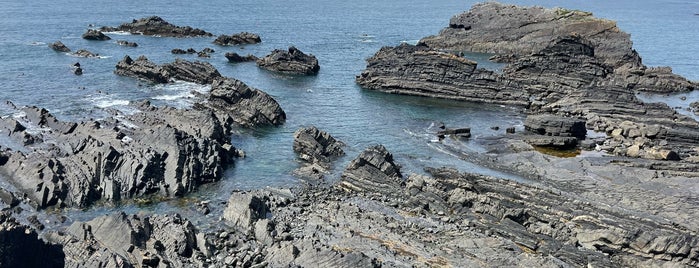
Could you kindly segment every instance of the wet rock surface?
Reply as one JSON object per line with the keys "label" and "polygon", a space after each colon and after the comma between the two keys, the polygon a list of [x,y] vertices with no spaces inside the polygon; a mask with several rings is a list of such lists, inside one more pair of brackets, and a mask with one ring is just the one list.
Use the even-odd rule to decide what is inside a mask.
{"label": "wet rock surface", "polygon": [[102,41],[111,40],[111,38],[100,31],[98,30],[92,29],[88,29],[82,36],[82,38],[87,40]]}
{"label": "wet rock surface", "polygon": [[224,46],[230,45],[249,44],[256,44],[262,42],[260,36],[256,34],[247,32],[242,32],[237,34],[229,35],[221,35],[216,38],[213,43]]}
{"label": "wet rock surface", "polygon": [[117,27],[101,27],[100,30],[104,32],[113,32],[117,31],[126,32],[143,35],[169,37],[209,37],[214,35],[206,31],[188,26],[180,26],[174,25],[157,16],[152,16],[143,18],[137,20],[135,19],[130,23],[124,23]]}
{"label": "wet rock surface", "polygon": [[116,44],[117,43],[119,45],[129,47],[138,47],[138,45],[137,43],[124,40],[117,40]]}
{"label": "wet rock surface", "polygon": [[99,54],[83,49],[80,49],[71,54],[77,57],[91,58],[94,58],[99,57]]}
{"label": "wet rock surface", "polygon": [[320,68],[317,58],[309,53],[308,55],[293,46],[285,50],[276,49],[266,56],[257,60],[257,65],[261,68],[276,72],[303,75],[312,75],[317,74]]}
{"label": "wet rock surface", "polygon": [[55,51],[60,52],[69,52],[72,50],[69,48],[60,41],[55,41],[57,42],[51,43],[47,46]]}
{"label": "wet rock surface", "polygon": [[229,62],[235,63],[242,62],[253,62],[259,60],[256,56],[249,54],[245,56],[242,56],[234,52],[229,52],[225,54],[225,56]]}

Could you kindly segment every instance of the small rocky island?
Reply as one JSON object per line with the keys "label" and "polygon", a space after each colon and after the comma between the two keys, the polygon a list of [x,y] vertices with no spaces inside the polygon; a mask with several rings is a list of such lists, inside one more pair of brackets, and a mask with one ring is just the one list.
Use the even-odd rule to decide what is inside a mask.
{"label": "small rocky island", "polygon": [[[304,181],[297,187],[234,191],[223,202],[193,202],[186,196],[222,178],[223,172],[246,154],[233,146],[240,128],[273,127],[286,123],[286,114],[274,97],[239,80],[224,76],[208,62],[179,59],[160,65],[143,56],[134,59],[127,55],[116,64],[114,74],[140,80],[151,85],[187,81],[210,89],[197,95],[191,108],[156,106],[146,100],[128,104],[136,113],[108,110],[112,117],[75,122],[61,119],[42,107],[6,105],[17,115],[0,118],[0,132],[9,139],[0,152],[0,170],[11,181],[0,185],[0,266],[87,267],[569,267],[694,267],[699,265],[699,198],[695,187],[699,172],[699,123],[664,104],[642,102],[637,92],[669,93],[694,91],[698,86],[668,69],[644,66],[629,37],[612,21],[596,18],[587,12],[557,8],[523,7],[487,2],[455,16],[440,34],[424,38],[416,45],[386,46],[368,59],[366,69],[356,77],[356,83],[367,90],[517,107],[524,112],[523,132],[510,127],[505,132],[487,140],[472,135],[469,127],[449,128],[439,123],[433,144],[454,157],[497,171],[489,176],[446,167],[429,167],[419,174],[406,171],[387,147],[378,144],[356,149],[312,125],[294,131],[285,150],[295,153],[300,167],[293,173]],[[178,199],[202,217],[216,215],[204,227],[199,219],[173,214],[109,212],[90,219],[69,221],[41,219],[46,209],[81,208],[142,199],[157,200]],[[257,61],[259,67],[278,72],[309,75],[318,73],[318,59],[293,47],[277,51]],[[172,25],[155,16],[105,30],[165,36],[213,36],[200,30]],[[463,57],[461,52],[487,52],[506,64],[501,73],[479,67],[478,63]],[[470,141],[484,148],[482,153],[449,144],[447,136]],[[542,153],[543,149],[557,151],[593,152],[585,157],[564,158]],[[336,174],[327,172],[346,153],[351,160]],[[232,63],[251,59],[230,52],[225,55]],[[61,53],[71,51],[58,41],[48,46]]]}

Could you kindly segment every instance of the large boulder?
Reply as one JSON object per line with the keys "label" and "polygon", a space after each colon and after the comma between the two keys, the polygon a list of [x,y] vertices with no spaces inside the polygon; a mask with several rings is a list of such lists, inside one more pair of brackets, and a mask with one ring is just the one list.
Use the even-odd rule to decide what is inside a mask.
{"label": "large boulder", "polygon": [[242,56],[234,52],[226,52],[225,56],[229,62],[235,63],[242,62],[246,62],[257,61],[258,59],[256,56],[249,54],[245,56]]}
{"label": "large boulder", "polygon": [[[39,207],[64,206],[85,207],[99,200],[114,201],[156,194],[163,196],[180,196],[193,191],[200,185],[220,179],[225,168],[231,164],[235,149],[230,143],[230,137],[225,134],[223,125],[210,110],[182,110],[171,108],[155,108],[146,102],[133,107],[144,112],[131,115],[117,115],[111,119],[75,123],[58,120],[45,109],[30,107],[20,110],[26,114],[21,120],[34,128],[43,129],[35,137],[32,151],[20,145],[10,148],[7,158],[0,166],[0,172],[12,175],[9,179]],[[24,130],[9,137],[24,139],[22,133],[30,130]]]}
{"label": "large boulder", "polygon": [[308,75],[312,75],[317,74],[320,68],[317,58],[311,54],[307,55],[293,46],[285,50],[276,49],[270,54],[258,60],[257,61],[257,65],[262,68],[271,71],[291,74]]}
{"label": "large boulder", "polygon": [[377,145],[368,148],[364,151],[356,158],[349,163],[342,175],[338,186],[343,189],[350,191],[358,192],[379,193],[387,195],[395,194],[398,188],[404,184],[403,178],[398,165],[394,162],[393,155],[382,145]]}
{"label": "large boulder", "polygon": [[395,94],[402,94],[453,99],[467,101],[506,104],[521,105],[527,105],[529,101],[529,94],[516,84],[500,78],[498,74],[481,68],[477,68],[477,63],[454,54],[434,50],[422,45],[402,44],[396,47],[384,47],[373,56],[367,60],[367,67],[356,79],[357,83],[364,88]]}
{"label": "large boulder", "polygon": [[69,52],[72,50],[69,48],[60,41],[56,41],[56,42],[49,44],[48,46],[55,51],[60,52]]}
{"label": "large boulder", "polygon": [[247,32],[242,32],[237,34],[229,35],[221,35],[216,38],[213,43],[224,46],[228,45],[251,44],[256,44],[261,42],[260,36],[256,34]]}
{"label": "large boulder", "polygon": [[155,63],[148,60],[145,56],[141,56],[134,60],[127,55],[122,60],[117,63],[116,67],[115,74],[147,80],[156,83],[168,83],[171,75],[163,68]]}
{"label": "large boulder", "polygon": [[344,151],[342,149],[343,144],[326,132],[320,130],[314,126],[298,129],[294,134],[293,150],[298,155],[300,159],[310,163],[328,163],[331,158],[344,155]]}
{"label": "large boulder", "polygon": [[286,115],[280,106],[271,96],[260,90],[248,86],[241,81],[230,78],[218,78],[213,81],[211,91],[206,105],[216,111],[223,122],[227,122],[231,121],[244,126],[259,126],[270,125],[277,126],[283,124],[286,119]]}
{"label": "large boulder", "polygon": [[206,31],[188,26],[180,26],[174,25],[157,16],[152,16],[143,18],[137,20],[135,19],[130,23],[124,23],[117,27],[104,27],[100,28],[101,31],[108,32],[120,31],[135,34],[168,37],[209,37],[214,35]]}
{"label": "large boulder", "polygon": [[568,117],[546,114],[539,114],[537,115],[528,115],[524,123],[525,129],[536,134],[541,135],[551,136],[574,137],[580,139],[584,139],[586,135],[586,120],[581,118]]}
{"label": "large boulder", "polygon": [[223,213],[223,218],[231,225],[244,231],[252,231],[256,221],[266,218],[266,214],[269,212],[269,208],[264,197],[262,197],[254,193],[246,192],[234,192],[229,199],[226,207]]}
{"label": "large boulder", "polygon": [[88,29],[82,36],[83,39],[89,40],[102,41],[111,40],[111,38],[100,31],[98,30],[92,29]]}

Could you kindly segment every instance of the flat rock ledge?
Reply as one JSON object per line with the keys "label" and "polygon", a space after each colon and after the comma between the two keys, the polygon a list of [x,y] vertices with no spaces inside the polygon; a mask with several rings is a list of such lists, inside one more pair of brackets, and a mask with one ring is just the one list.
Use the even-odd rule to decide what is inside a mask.
{"label": "flat rock ledge", "polygon": [[227,166],[233,163],[236,150],[230,143],[230,137],[225,132],[225,125],[209,110],[183,110],[165,107],[157,108],[144,101],[133,107],[143,112],[130,115],[115,113],[111,119],[73,123],[59,120],[45,109],[34,107],[18,108],[18,112],[24,115],[18,118],[3,118],[0,122],[0,127],[6,131],[15,146],[3,149],[0,170],[19,189],[39,208],[57,207],[86,207],[100,200],[113,202],[156,194],[165,198],[184,195],[196,189],[199,185],[219,180]]}
{"label": "flat rock ledge", "polygon": [[271,71],[289,74],[306,75],[316,75],[320,69],[317,58],[311,54],[304,54],[303,52],[292,46],[285,50],[276,49],[266,56],[258,60],[257,61],[257,65],[261,68]]}
{"label": "flat rock ledge", "polygon": [[245,32],[235,34],[231,35],[221,35],[216,38],[212,43],[224,46],[234,45],[247,44],[258,44],[262,41],[259,35],[253,33]]}
{"label": "flat rock ledge", "polygon": [[210,37],[214,35],[201,29],[189,27],[191,26],[177,26],[172,24],[157,16],[153,16],[142,18],[137,20],[135,19],[130,23],[124,23],[117,27],[111,27],[107,26],[99,28],[101,32],[128,32],[134,34],[153,36],[170,37]]}

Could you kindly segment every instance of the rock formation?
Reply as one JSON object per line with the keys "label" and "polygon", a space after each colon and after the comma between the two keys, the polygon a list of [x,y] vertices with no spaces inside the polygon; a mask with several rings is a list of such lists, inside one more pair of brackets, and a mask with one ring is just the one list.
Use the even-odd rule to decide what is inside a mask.
{"label": "rock formation", "polygon": [[148,60],[145,56],[141,56],[135,60],[131,59],[129,56],[125,56],[123,60],[117,63],[115,73],[120,75],[143,79],[157,83],[167,83],[173,80],[179,80],[192,82],[202,84],[208,84],[212,83],[214,79],[221,77],[220,73],[211,64],[204,62],[194,62],[178,59],[175,62],[162,65],[158,65]]}
{"label": "rock formation", "polygon": [[75,52],[71,54],[78,57],[90,58],[94,58],[99,57],[99,54],[83,49],[80,49]]}
{"label": "rock formation", "polygon": [[82,38],[87,40],[102,41],[111,40],[111,38],[100,31],[98,30],[92,29],[88,29],[82,36]]}
{"label": "rock formation", "polygon": [[242,56],[234,52],[227,52],[225,55],[229,62],[235,63],[242,62],[248,62],[257,61],[258,59],[256,56],[249,54],[245,56]]}
{"label": "rock formation", "polygon": [[272,71],[291,74],[308,75],[312,75],[317,74],[320,68],[318,61],[315,56],[304,54],[303,52],[292,46],[287,50],[276,49],[270,54],[258,60],[257,61],[257,65],[261,68]]}
{"label": "rock formation", "polygon": [[55,51],[60,52],[70,52],[71,50],[60,41],[56,41],[56,42],[49,44],[48,46]]}
{"label": "rock formation", "polygon": [[345,154],[342,148],[343,144],[329,134],[316,128],[315,126],[300,128],[294,134],[293,150],[298,156],[302,160],[306,163],[301,168],[297,169],[294,173],[302,177],[313,178],[319,179],[323,177],[323,173],[326,173],[332,160]]}
{"label": "rock formation", "polygon": [[536,135],[526,137],[525,140],[532,145],[542,146],[565,147],[571,147],[577,145],[579,139],[584,139],[586,135],[586,123],[584,119],[565,117],[547,114],[539,115],[528,115],[524,123],[525,129]]}
{"label": "rock formation", "polygon": [[244,83],[238,80],[230,78],[218,78],[213,81],[211,90],[206,105],[216,111],[220,119],[224,122],[234,122],[241,125],[250,127],[254,126],[267,125],[277,126],[283,124],[286,119],[286,114],[275,100],[263,91],[249,87]]}
{"label": "rock formation", "polygon": [[137,20],[135,19],[130,23],[124,23],[117,27],[103,27],[99,29],[104,32],[111,32],[120,31],[143,35],[167,37],[209,37],[214,35],[206,31],[188,26],[177,26],[172,24],[157,16],[152,16],[143,18]]}
{"label": "rock formation", "polygon": [[383,194],[388,195],[394,194],[396,189],[403,184],[403,178],[399,168],[394,162],[392,154],[382,145],[377,145],[368,148],[359,155],[358,157],[351,161],[343,173],[341,181],[339,183],[339,187],[350,191],[356,191],[360,192],[365,191],[376,191]]}
{"label": "rock formation", "polygon": [[237,34],[229,35],[221,35],[216,38],[213,43],[224,46],[230,45],[249,44],[256,44],[261,42],[260,36],[256,34],[247,32],[242,32]]}
{"label": "rock formation", "polygon": [[138,44],[134,42],[130,42],[125,40],[117,40],[117,44],[122,46],[131,47],[138,47]]}

